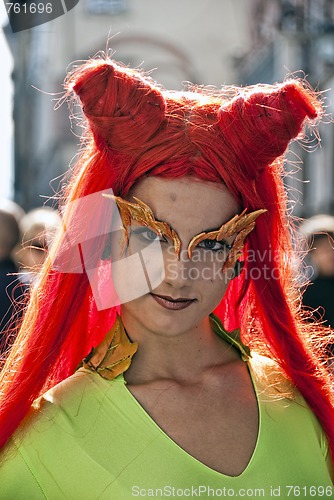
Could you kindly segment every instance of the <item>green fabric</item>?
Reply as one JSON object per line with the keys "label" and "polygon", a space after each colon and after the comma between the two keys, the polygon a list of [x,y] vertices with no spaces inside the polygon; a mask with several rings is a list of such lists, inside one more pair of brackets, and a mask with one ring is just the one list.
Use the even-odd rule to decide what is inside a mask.
{"label": "green fabric", "polygon": [[[246,469],[240,476],[230,477],[217,472],[204,465],[184,451],[163,432],[144,410],[128,390],[122,375],[111,381],[105,380],[98,375],[82,369],[46,394],[41,400],[41,410],[28,420],[28,430],[22,438],[18,432],[9,444],[0,469],[0,498],[8,500],[68,499],[96,500],[124,500],[136,498],[191,497],[205,498],[239,496],[270,498],[277,496],[284,498],[299,496],[301,498],[328,497],[332,495],[320,494],[325,487],[330,494],[332,484],[326,463],[327,443],[318,421],[302,400],[292,401],[268,395],[257,378],[249,360],[250,369],[258,400],[260,418],[259,433],[256,448]],[[290,486],[295,488],[296,495],[288,494]]]}
{"label": "green fabric", "polygon": [[212,329],[218,336],[232,345],[238,350],[243,361],[247,361],[251,356],[251,352],[249,347],[242,343],[239,337],[240,333],[240,329],[236,329],[231,332],[227,332],[224,327],[219,317],[212,313],[209,317],[210,319],[210,324]]}

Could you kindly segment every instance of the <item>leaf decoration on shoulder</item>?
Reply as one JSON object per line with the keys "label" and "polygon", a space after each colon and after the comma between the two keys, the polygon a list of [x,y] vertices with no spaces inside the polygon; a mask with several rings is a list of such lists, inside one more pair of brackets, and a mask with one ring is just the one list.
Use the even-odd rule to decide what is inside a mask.
{"label": "leaf decoration on shoulder", "polygon": [[138,346],[136,342],[131,342],[126,333],[120,317],[118,315],[112,328],[108,332],[102,342],[92,349],[86,358],[83,359],[78,368],[82,367],[98,374],[105,379],[112,380],[129,368],[133,356],[137,350]]}

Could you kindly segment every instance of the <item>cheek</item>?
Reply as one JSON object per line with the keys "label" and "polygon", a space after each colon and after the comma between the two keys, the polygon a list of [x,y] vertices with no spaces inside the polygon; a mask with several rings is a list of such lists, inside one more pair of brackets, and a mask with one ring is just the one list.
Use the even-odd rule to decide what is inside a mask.
{"label": "cheek", "polygon": [[195,262],[190,262],[186,269],[187,273],[188,282],[192,283],[193,291],[197,290],[201,297],[201,301],[213,310],[221,301],[226,291],[228,285],[232,277],[233,269],[223,270],[223,262],[218,262],[217,260],[214,262]]}
{"label": "cheek", "polygon": [[120,304],[122,304],[139,299],[147,294],[161,284],[164,276],[164,265],[160,243],[158,240],[143,242],[135,238],[130,237],[128,245],[124,246],[124,239],[121,234],[113,236],[111,258],[112,278],[114,287]]}
{"label": "cheek", "polygon": [[199,281],[202,286],[206,286],[219,289],[226,286],[229,280],[229,273],[226,273],[224,269],[224,264],[226,260],[226,255],[214,255],[210,257],[209,251],[207,257],[198,260],[194,259],[187,264],[188,277],[193,280]]}
{"label": "cheek", "polygon": [[206,301],[205,295],[209,301],[212,301],[218,305],[225,293],[229,283],[233,277],[234,267],[229,267],[224,269],[225,258],[221,255],[221,259],[216,257],[210,262],[196,264],[198,275],[198,286],[203,292],[203,297]]}
{"label": "cheek", "polygon": [[201,275],[198,281],[200,287],[204,290],[211,295],[215,295],[224,294],[230,280],[231,279],[228,272],[223,271],[221,268],[203,268],[201,271]]}
{"label": "cheek", "polygon": [[123,229],[119,229],[121,230],[111,232],[109,238],[108,242],[109,248],[109,252],[112,261],[116,261],[124,257],[125,252],[126,253],[128,245],[128,241],[126,235],[126,231]]}
{"label": "cheek", "polygon": [[222,300],[225,294],[230,280],[226,276],[224,272],[222,277],[218,279],[205,280],[200,282],[199,283],[203,306],[206,314],[212,313],[218,306]]}

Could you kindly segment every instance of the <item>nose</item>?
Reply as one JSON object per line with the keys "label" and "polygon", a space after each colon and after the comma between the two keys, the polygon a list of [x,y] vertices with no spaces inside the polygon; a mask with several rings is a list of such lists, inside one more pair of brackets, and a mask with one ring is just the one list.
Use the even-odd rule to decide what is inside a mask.
{"label": "nose", "polygon": [[174,252],[168,252],[168,255],[164,255],[164,262],[165,270],[164,282],[174,288],[182,288],[190,285],[190,278],[189,267],[191,264],[186,249],[182,249],[180,252],[179,257],[176,256]]}

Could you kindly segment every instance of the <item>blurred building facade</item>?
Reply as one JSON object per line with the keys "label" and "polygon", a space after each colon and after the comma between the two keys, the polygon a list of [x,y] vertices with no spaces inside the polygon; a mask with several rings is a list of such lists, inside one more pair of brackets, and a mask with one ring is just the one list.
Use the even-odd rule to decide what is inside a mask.
{"label": "blurred building facade", "polygon": [[[249,46],[248,0],[231,1],[211,0],[196,2],[189,0],[157,0],[81,0],[75,8],[56,20],[32,29],[13,34],[7,29],[7,37],[14,56],[14,72],[13,76],[15,89],[14,108],[15,134],[15,199],[27,210],[41,204],[40,195],[47,197],[58,189],[62,176],[77,151],[81,129],[76,126],[75,119],[70,125],[66,103],[54,111],[54,107],[62,95],[62,84],[67,68],[107,48],[114,52],[114,59],[134,67],[141,67],[148,71],[153,70],[152,76],[168,88],[181,89],[183,80],[198,84],[210,84],[235,83],[238,78],[234,63],[234,54],[243,55]],[[73,109],[75,115],[79,110]]]}
{"label": "blurred building facade", "polygon": [[[322,91],[334,87],[334,0],[209,0],[197,2],[190,0],[156,0],[81,0],[75,8],[57,19],[42,26],[14,34],[7,30],[7,36],[14,58],[15,179],[15,199],[27,210],[41,204],[40,195],[48,197],[58,190],[63,175],[76,152],[81,131],[74,120],[70,123],[66,104],[58,107],[57,102],[62,96],[62,84],[67,68],[107,48],[115,52],[114,58],[127,64],[153,71],[152,76],[168,88],[180,89],[184,80],[198,84],[269,83],[282,80],[287,74],[300,70],[304,71],[312,85]],[[298,198],[301,203],[296,205],[296,215],[308,216],[320,211],[330,213],[333,209],[334,176],[333,172],[334,158],[333,124],[321,128],[322,146],[311,155],[306,155],[302,147],[294,150],[288,158],[291,170],[298,170],[299,157],[305,162],[304,168],[298,172],[294,181],[288,181],[292,198]],[[334,94],[330,91],[326,93],[329,113],[334,111]],[[79,112],[73,107],[73,116]]]}
{"label": "blurred building facade", "polygon": [[[236,61],[241,84],[251,84],[260,82],[269,83],[279,81],[292,74],[302,78],[306,77],[313,87],[320,91],[325,91],[323,95],[327,114],[324,118],[324,125],[320,125],[321,146],[310,155],[305,151],[313,149],[317,142],[316,138],[306,146],[296,147],[288,158],[291,170],[295,172],[294,180],[286,179],[291,198],[300,201],[295,207],[296,215],[307,217],[317,213],[334,213],[334,124],[328,125],[330,114],[334,114],[334,0],[250,0],[251,45],[247,54]],[[299,168],[299,159],[303,160],[303,169]]]}

